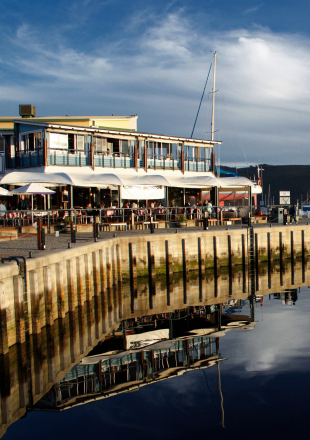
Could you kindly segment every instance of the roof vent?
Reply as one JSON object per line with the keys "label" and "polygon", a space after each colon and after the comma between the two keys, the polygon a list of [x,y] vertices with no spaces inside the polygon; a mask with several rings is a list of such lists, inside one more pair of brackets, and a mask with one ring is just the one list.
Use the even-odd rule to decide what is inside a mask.
{"label": "roof vent", "polygon": [[31,118],[36,117],[36,107],[32,105],[28,104],[23,104],[25,105],[19,105],[19,113],[22,118]]}

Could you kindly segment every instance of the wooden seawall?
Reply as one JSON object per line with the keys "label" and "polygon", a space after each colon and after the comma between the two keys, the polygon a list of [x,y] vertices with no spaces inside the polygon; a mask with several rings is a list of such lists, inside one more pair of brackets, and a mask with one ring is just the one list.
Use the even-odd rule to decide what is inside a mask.
{"label": "wooden seawall", "polygon": [[[171,277],[173,273],[186,273],[198,269],[202,275],[209,268],[219,271],[220,267],[227,267],[232,275],[235,268],[247,266],[249,244],[248,229],[239,229],[159,234],[151,234],[132,237],[119,237],[81,245],[71,249],[44,253],[39,257],[26,259],[26,287],[18,266],[15,262],[8,262],[0,265],[0,307],[1,315],[0,344],[0,353],[6,353],[8,348],[19,342],[23,344],[27,331],[30,335],[40,333],[41,329],[59,319],[64,319],[65,315],[104,292],[129,280],[134,293],[137,282],[141,277],[147,277],[151,290],[157,276],[164,274]],[[267,228],[254,228],[254,253],[258,267],[261,262],[268,262],[272,265],[279,264],[283,267],[285,260],[308,256],[310,249],[309,241],[310,231],[308,226],[295,225]],[[122,318],[123,300],[121,290],[116,302]]]}

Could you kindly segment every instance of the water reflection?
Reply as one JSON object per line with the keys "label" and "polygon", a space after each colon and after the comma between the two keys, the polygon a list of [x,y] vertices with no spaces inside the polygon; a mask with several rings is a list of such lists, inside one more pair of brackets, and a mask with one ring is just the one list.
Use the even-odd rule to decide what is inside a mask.
{"label": "water reflection", "polygon": [[[8,355],[1,358],[1,406],[2,436],[10,425],[31,410],[46,410],[59,411],[83,404],[142,389],[152,390],[151,384],[168,381],[174,389],[183,381],[182,376],[191,377],[197,369],[207,375],[217,374],[214,389],[218,395],[217,408],[220,412],[221,424],[224,425],[224,402],[221,387],[220,362],[231,358],[231,350],[221,342],[229,336],[255,329],[256,320],[262,320],[261,313],[268,298],[277,304],[290,306],[299,301],[297,287],[307,281],[307,274],[304,265],[298,263],[281,272],[276,268],[261,267],[259,275],[255,279],[255,295],[248,295],[252,288],[247,272],[226,272],[198,274],[186,273],[184,277],[178,277],[168,280],[162,278],[150,284],[148,280],[139,282],[134,286],[117,284],[77,309],[30,339],[29,344],[19,344],[11,348]],[[11,438],[9,429],[5,438]]]}
{"label": "water reflection", "polygon": [[[221,306],[199,306],[175,311],[175,313],[150,315],[122,321],[119,327],[101,343],[60,381],[35,406],[36,408],[51,409],[63,409],[91,400],[113,396],[122,392],[134,390],[154,382],[179,376],[194,369],[211,367],[223,359],[219,354],[220,338],[226,331],[238,328],[249,330],[253,329],[255,323],[250,323],[250,317],[222,313]],[[234,306],[238,303],[239,311],[242,306],[240,301],[234,301]],[[227,304],[228,310],[233,311],[232,304]]]}

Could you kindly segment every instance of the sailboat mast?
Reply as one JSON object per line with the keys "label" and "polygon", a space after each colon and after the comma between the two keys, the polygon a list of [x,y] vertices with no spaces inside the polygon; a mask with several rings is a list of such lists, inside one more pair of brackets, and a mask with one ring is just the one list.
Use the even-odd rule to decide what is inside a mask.
{"label": "sailboat mast", "polygon": [[214,139],[214,118],[215,100],[215,86],[216,68],[216,51],[214,54],[214,61],[213,80],[213,90],[212,95],[213,93],[212,100],[212,110],[211,127],[211,141],[215,140]]}

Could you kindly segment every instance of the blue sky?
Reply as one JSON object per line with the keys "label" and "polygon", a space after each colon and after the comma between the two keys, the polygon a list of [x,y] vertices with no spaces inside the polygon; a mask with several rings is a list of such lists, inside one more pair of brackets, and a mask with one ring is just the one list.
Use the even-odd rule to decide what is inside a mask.
{"label": "blue sky", "polygon": [[[216,104],[216,137],[224,142],[217,154],[221,163],[235,165],[264,163],[275,164],[306,164],[310,162],[309,140],[310,131],[308,122],[310,111],[309,87],[310,79],[310,37],[308,27],[310,4],[305,1],[212,1],[141,1],[129,2],[124,0],[47,2],[11,0],[4,0],[1,7],[0,52],[0,115],[17,115],[19,103],[34,103],[38,115],[80,115],[139,114],[138,129],[147,132],[185,136],[190,136],[202,92],[214,51],[218,52],[218,66]],[[208,95],[212,87],[209,81],[194,136],[198,138],[209,138],[211,105]]]}

